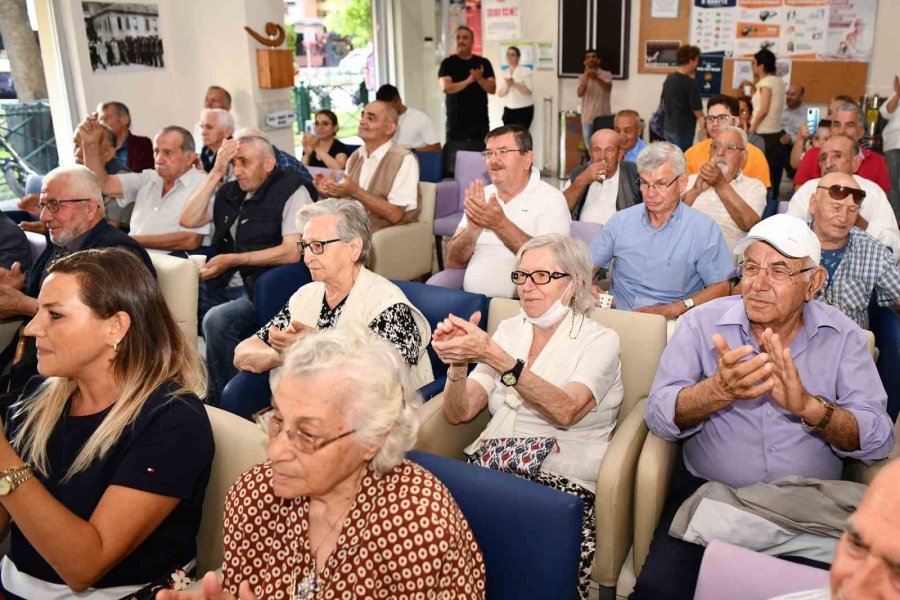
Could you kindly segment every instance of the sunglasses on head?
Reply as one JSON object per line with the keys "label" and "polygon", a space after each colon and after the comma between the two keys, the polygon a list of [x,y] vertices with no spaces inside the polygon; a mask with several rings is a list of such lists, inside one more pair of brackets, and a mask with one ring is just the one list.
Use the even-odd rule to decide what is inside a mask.
{"label": "sunglasses on head", "polygon": [[866,192],[862,190],[842,185],[836,184],[829,186],[817,186],[817,189],[823,189],[828,190],[829,197],[836,200],[844,200],[848,195],[852,195],[855,202],[860,204],[866,196]]}

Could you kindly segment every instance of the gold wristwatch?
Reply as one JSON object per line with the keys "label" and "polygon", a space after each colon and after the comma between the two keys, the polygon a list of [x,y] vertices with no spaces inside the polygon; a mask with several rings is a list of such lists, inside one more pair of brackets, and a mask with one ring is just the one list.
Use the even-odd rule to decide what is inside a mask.
{"label": "gold wristwatch", "polygon": [[824,413],[820,420],[814,425],[807,423],[802,419],[801,420],[802,425],[812,431],[820,431],[825,429],[829,424],[832,418],[836,408],[835,404],[832,403],[820,396],[813,396],[817,401],[821,403],[824,408]]}
{"label": "gold wristwatch", "polygon": [[27,464],[23,464],[0,472],[0,496],[7,496],[23,483],[33,476],[33,469],[31,465]]}

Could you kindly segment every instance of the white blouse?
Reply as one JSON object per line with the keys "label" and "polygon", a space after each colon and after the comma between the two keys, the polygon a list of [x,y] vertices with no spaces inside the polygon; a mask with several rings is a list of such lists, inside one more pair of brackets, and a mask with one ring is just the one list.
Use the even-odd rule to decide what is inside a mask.
{"label": "white blouse", "polygon": [[[555,386],[562,388],[569,383],[581,383],[591,391],[596,403],[581,420],[567,428],[557,427],[523,403],[517,409],[513,437],[541,436],[558,438],[559,452],[552,452],[543,463],[541,471],[563,476],[593,492],[595,488],[598,471],[616,423],[623,396],[619,355],[620,345],[616,332],[591,319],[575,316],[570,329],[565,319],[560,326],[568,328],[557,350],[563,360],[554,361],[556,374],[537,374]],[[502,321],[492,339],[515,358],[527,361],[533,330],[521,314]],[[498,381],[501,374],[484,364],[478,364],[469,377],[483,387],[488,396],[489,409],[492,415],[503,405],[508,388]]]}
{"label": "white blouse", "polygon": [[[518,66],[513,72],[513,82],[524,85],[533,92],[531,95],[525,94],[514,87],[510,86],[506,95],[502,98],[504,106],[511,109],[517,109],[534,105],[534,100],[533,96],[534,88],[532,78],[532,70],[524,66]],[[501,85],[506,86],[506,81],[509,72],[508,70],[501,73],[502,80]]]}

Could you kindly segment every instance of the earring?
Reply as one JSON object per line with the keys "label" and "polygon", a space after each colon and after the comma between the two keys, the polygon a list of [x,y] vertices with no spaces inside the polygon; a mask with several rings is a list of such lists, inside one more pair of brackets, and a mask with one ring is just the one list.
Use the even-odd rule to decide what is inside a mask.
{"label": "earring", "polygon": [[116,353],[120,350],[119,349],[120,341],[116,341],[112,343],[112,348],[115,354]]}

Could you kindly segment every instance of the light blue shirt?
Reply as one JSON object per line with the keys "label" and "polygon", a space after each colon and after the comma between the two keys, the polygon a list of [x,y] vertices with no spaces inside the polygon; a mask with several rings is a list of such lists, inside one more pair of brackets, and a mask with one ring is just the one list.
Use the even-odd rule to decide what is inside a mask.
{"label": "light blue shirt", "polygon": [[631,162],[636,162],[638,154],[649,145],[641,138],[639,136],[635,145],[632,149],[625,153],[623,160]]}
{"label": "light blue shirt", "polygon": [[632,310],[645,306],[665,304],[685,298],[708,286],[727,280],[734,274],[734,264],[719,227],[712,218],[679,202],[670,219],[658,229],[650,225],[644,204],[639,204],[615,213],[591,244],[591,259],[597,267],[608,268],[614,258],[611,292],[619,309]]}

